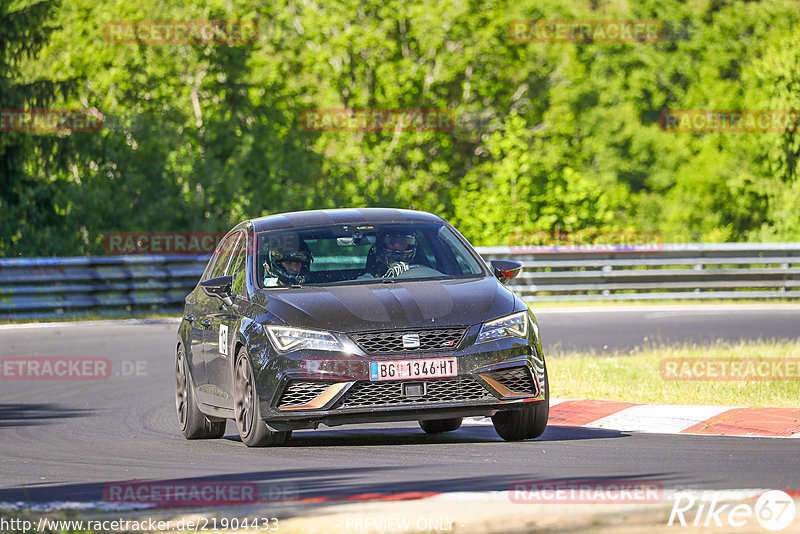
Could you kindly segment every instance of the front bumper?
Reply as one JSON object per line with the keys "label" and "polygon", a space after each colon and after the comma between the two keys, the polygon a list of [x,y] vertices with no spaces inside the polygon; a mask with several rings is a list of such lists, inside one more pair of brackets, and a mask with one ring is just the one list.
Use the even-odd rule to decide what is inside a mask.
{"label": "front bumper", "polygon": [[[256,371],[262,418],[275,430],[315,428],[321,424],[332,426],[344,424],[432,419],[473,416],[491,416],[498,412],[529,407],[529,402],[545,401],[545,365],[540,346],[532,334],[528,340],[508,338],[481,343],[476,345],[467,343],[463,349],[445,353],[437,353],[370,356],[363,354],[304,351],[270,355]],[[455,377],[378,381],[369,381],[369,363],[376,361],[425,359],[456,356],[459,373]],[[468,333],[466,341],[474,340],[473,332]]]}

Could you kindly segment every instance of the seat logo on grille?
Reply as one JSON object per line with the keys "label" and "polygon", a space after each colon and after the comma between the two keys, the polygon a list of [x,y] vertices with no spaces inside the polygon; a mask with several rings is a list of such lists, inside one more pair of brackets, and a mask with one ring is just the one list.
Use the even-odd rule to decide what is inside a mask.
{"label": "seat logo on grille", "polygon": [[403,347],[407,349],[411,349],[420,347],[420,339],[419,334],[414,333],[412,334],[406,334],[402,336]]}

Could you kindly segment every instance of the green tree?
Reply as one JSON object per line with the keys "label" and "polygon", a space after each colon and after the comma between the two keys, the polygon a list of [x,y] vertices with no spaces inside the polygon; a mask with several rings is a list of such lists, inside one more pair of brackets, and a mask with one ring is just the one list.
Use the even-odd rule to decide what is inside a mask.
{"label": "green tree", "polygon": [[[64,237],[63,227],[64,181],[59,176],[67,173],[73,154],[74,146],[72,142],[57,135],[37,135],[26,132],[0,131],[0,237],[0,256],[37,255],[53,249],[53,243]],[[50,36],[59,27],[52,22],[59,6],[58,0],[44,0],[34,3],[0,2],[0,111],[47,108],[76,92],[79,80],[73,77],[56,80],[49,78],[30,79],[24,69],[24,63],[38,55]]]}
{"label": "green tree", "polygon": [[[71,0],[53,12],[53,3],[17,4],[3,13],[49,10],[62,29],[50,31],[35,47],[40,56],[20,61],[12,46],[34,46],[37,41],[3,29],[18,45],[3,45],[2,107],[33,105],[18,89],[31,81],[83,77],[87,82],[63,101],[70,107],[96,107],[108,118],[103,131],[65,136],[2,135],[0,142],[11,166],[0,172],[4,190],[0,254],[47,254],[92,254],[101,252],[101,235],[111,230],[223,230],[239,219],[290,210],[367,205],[408,207],[438,212],[456,224],[477,244],[502,245],[517,231],[643,230],[664,232],[667,240],[798,239],[800,187],[797,178],[798,138],[796,130],[765,134],[677,133],[662,130],[658,119],[664,109],[797,109],[800,83],[798,28],[800,17],[795,0],[690,2],[654,0],[629,3],[601,0],[456,1],[398,0],[282,0],[254,7],[243,0],[212,0],[200,5],[176,1]],[[256,20],[260,38],[252,45],[108,43],[103,26],[114,20],[211,20]],[[665,37],[657,43],[519,42],[509,36],[512,20],[659,20],[665,25]],[[303,111],[327,108],[428,109],[451,110],[456,124],[448,131],[312,131],[303,122]]]}

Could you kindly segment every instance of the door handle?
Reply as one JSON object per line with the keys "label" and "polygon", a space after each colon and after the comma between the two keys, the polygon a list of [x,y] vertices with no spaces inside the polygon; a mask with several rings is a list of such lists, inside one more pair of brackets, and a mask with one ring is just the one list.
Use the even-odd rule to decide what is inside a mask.
{"label": "door handle", "polygon": [[212,326],[213,322],[210,318],[206,318],[200,322],[201,325],[206,328],[210,328]]}
{"label": "door handle", "polygon": [[189,314],[185,316],[184,315],[184,319],[192,324],[196,319],[195,315]]}

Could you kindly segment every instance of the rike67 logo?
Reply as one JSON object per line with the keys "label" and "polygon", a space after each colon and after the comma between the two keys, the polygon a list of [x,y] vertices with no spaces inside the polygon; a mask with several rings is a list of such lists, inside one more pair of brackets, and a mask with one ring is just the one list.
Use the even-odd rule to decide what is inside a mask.
{"label": "rike67 logo", "polygon": [[677,493],[668,522],[667,526],[718,527],[724,527],[733,528],[751,525],[753,519],[766,529],[772,531],[780,531],[791,525],[796,515],[796,506],[791,496],[782,490],[770,490],[760,495],[754,505],[747,503],[721,503],[718,497],[714,497],[710,501],[699,498],[696,494],[688,493]]}

